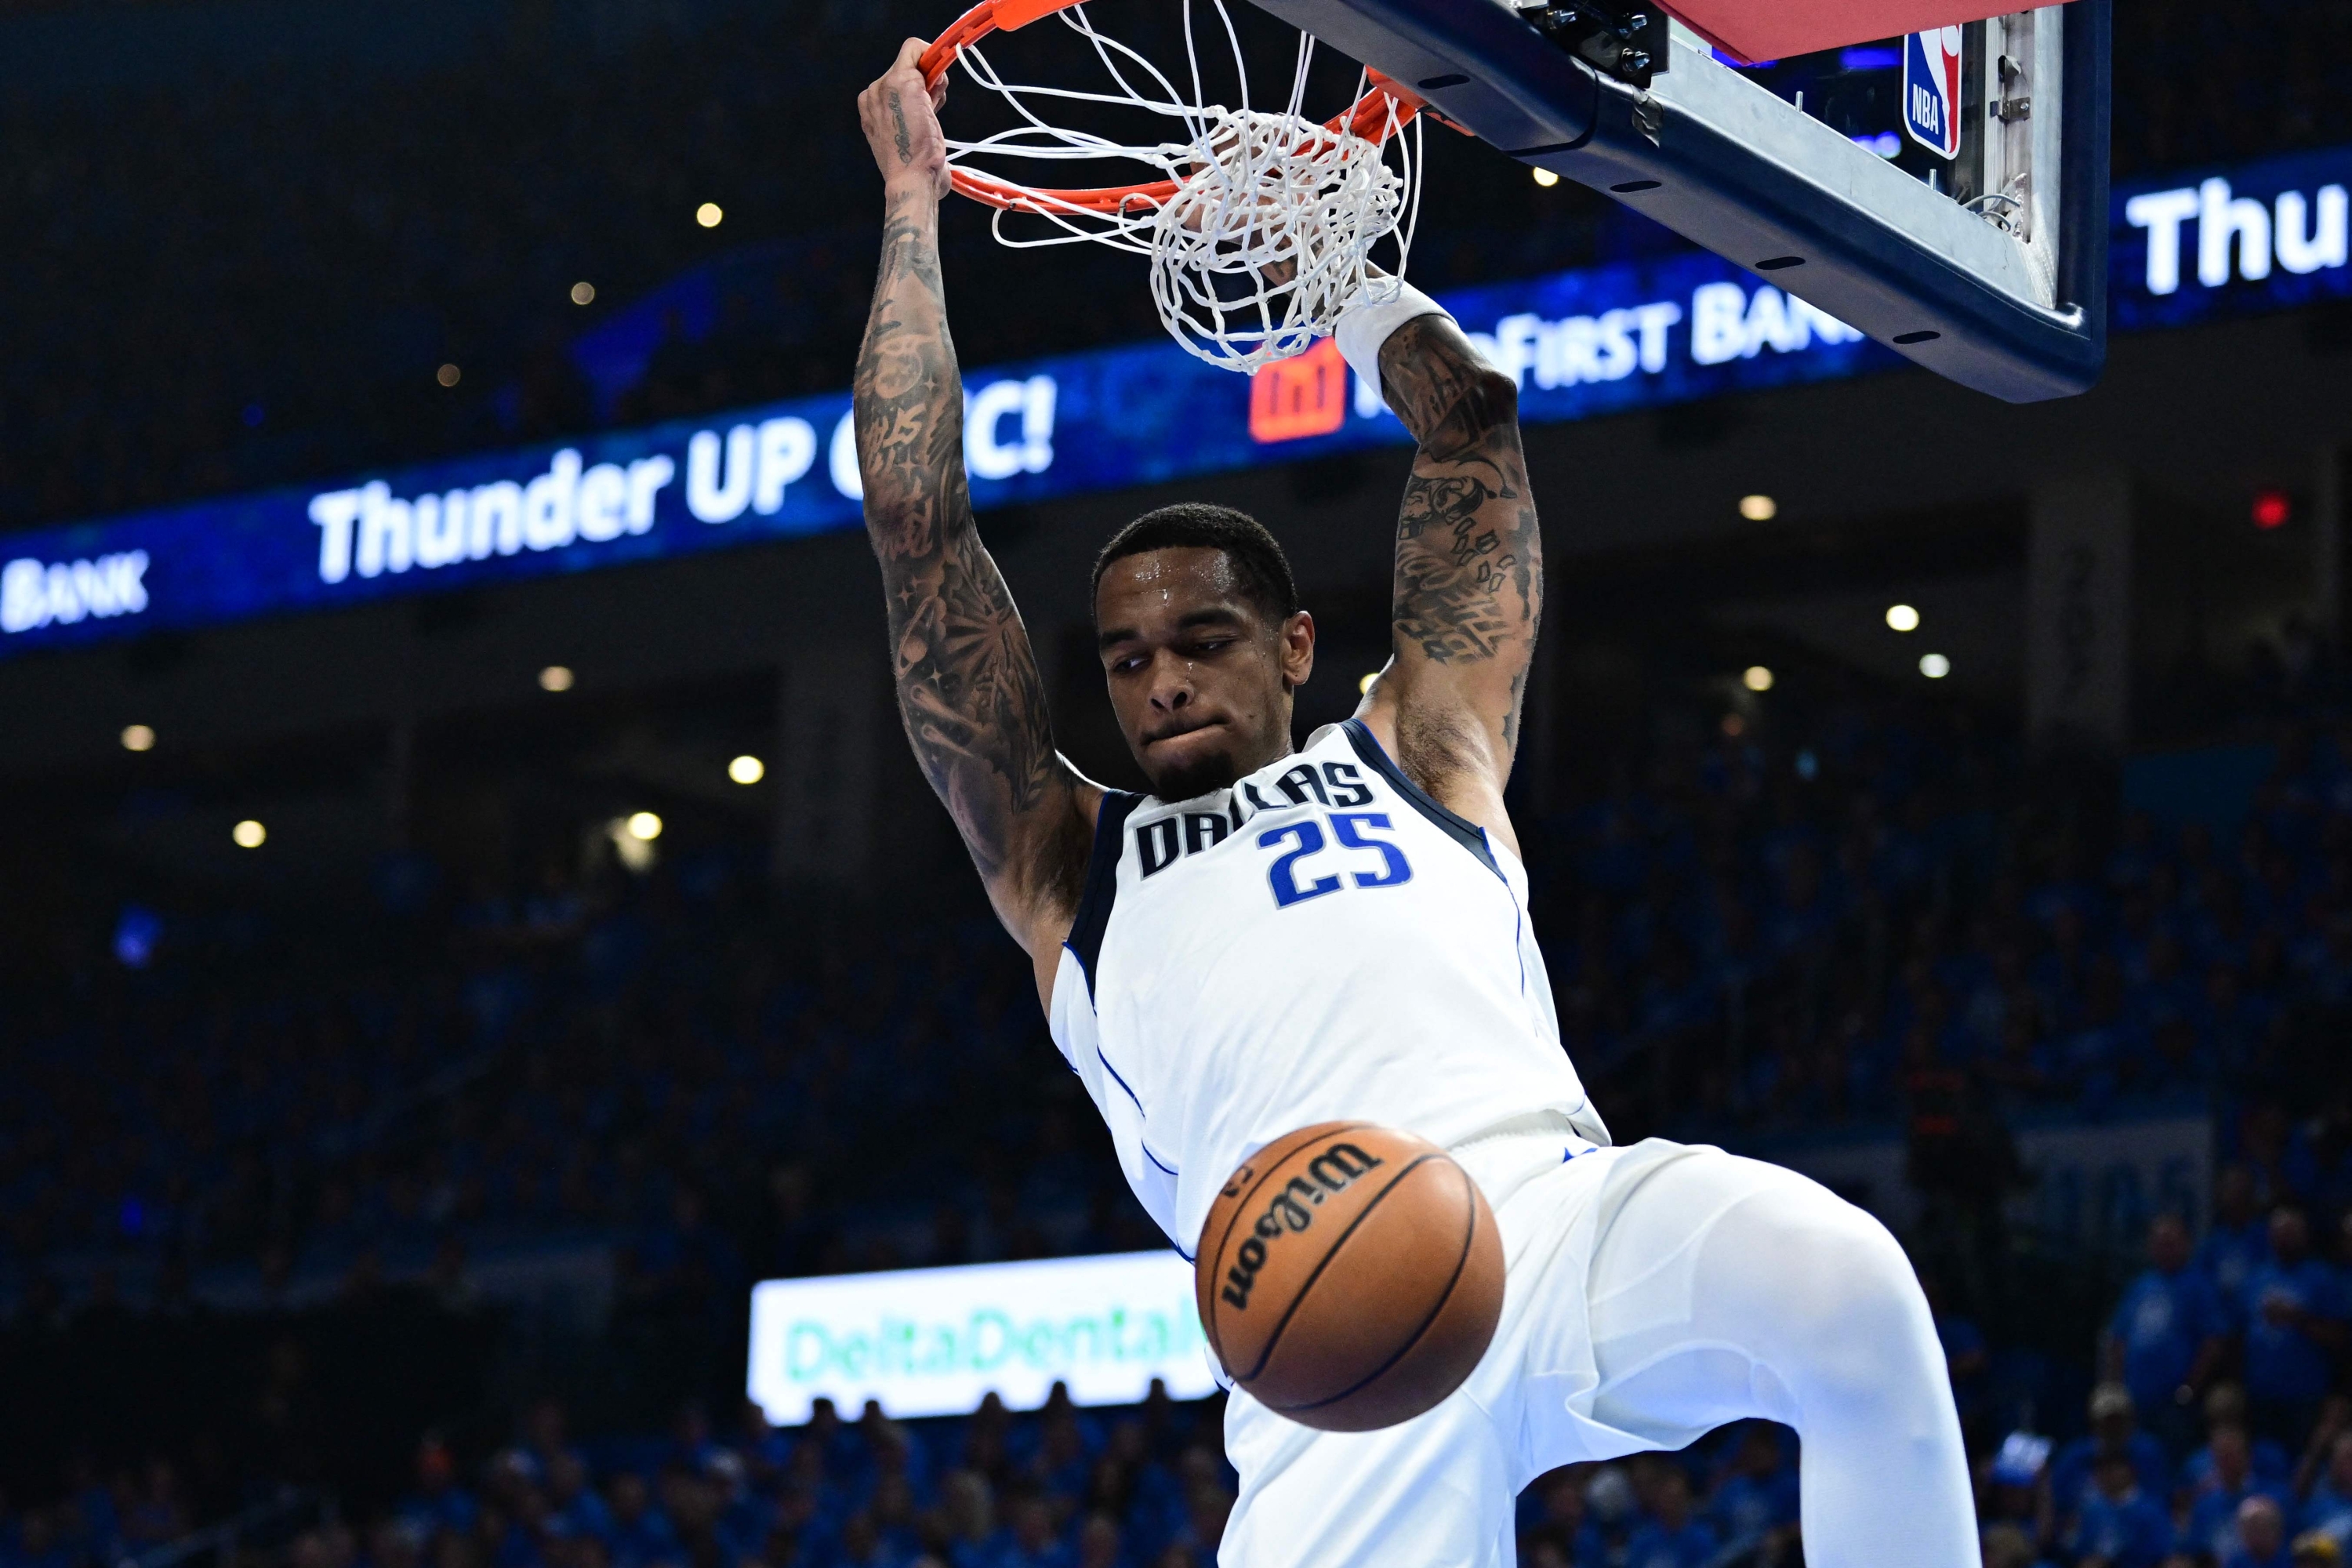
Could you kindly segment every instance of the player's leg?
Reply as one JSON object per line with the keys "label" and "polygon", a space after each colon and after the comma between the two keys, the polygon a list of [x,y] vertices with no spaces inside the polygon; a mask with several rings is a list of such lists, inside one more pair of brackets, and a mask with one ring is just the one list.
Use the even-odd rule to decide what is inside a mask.
{"label": "player's leg", "polygon": [[1814,1568],[1971,1568],[1979,1561],[1968,1468],[1943,1357],[1925,1297],[1902,1250],[1877,1220],[1812,1182],[1780,1167],[1703,1149],[1657,1166],[1615,1208],[1595,1247],[1588,1292],[1591,1349],[1599,1379],[1591,1413],[1596,1421],[1670,1445],[1738,1418],[1764,1417],[1795,1426],[1801,1438],[1801,1499],[1806,1560]]}

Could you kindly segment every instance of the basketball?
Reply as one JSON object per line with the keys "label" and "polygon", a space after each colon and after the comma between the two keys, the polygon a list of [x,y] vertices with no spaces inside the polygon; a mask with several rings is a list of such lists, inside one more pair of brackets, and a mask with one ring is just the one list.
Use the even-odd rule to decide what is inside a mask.
{"label": "basketball", "polygon": [[1457,1388],[1486,1351],[1499,1318],[1506,1274],[1495,1215],[1469,1174],[1441,1148],[1421,1138],[1363,1121],[1320,1123],[1276,1140],[1243,1164],[1223,1188],[1204,1226],[1195,1265],[1195,1291],[1206,1334],[1228,1376],[1268,1407],[1301,1424],[1327,1431],[1366,1431],[1400,1424],[1433,1408]]}

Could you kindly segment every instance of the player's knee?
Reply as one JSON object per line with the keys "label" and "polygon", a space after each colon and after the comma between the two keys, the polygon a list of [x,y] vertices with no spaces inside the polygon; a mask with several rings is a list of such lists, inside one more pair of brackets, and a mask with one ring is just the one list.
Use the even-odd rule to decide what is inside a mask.
{"label": "player's knee", "polygon": [[1773,1264],[1781,1355],[1783,1376],[1793,1373],[1818,1391],[1863,1395],[1902,1372],[1902,1363],[1919,1358],[1921,1339],[1933,1345],[1932,1322],[1910,1262],[1888,1230],[1875,1217],[1809,1183],[1776,1202],[1762,1241]]}

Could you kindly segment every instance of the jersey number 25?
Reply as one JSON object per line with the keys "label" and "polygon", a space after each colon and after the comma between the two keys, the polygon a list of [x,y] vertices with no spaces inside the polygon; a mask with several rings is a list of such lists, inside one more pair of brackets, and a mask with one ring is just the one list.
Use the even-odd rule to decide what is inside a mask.
{"label": "jersey number 25", "polygon": [[1311,817],[1259,834],[1258,846],[1270,848],[1288,842],[1292,847],[1277,857],[1268,870],[1269,884],[1278,907],[1285,908],[1342,889],[1343,875],[1336,870],[1301,884],[1299,863],[1324,851],[1334,840],[1340,848],[1377,853],[1383,864],[1377,873],[1353,868],[1346,874],[1356,889],[1400,886],[1411,879],[1413,871],[1401,847],[1385,840],[1366,837],[1367,833],[1393,831],[1386,813],[1336,813],[1328,815],[1329,838],[1322,824]]}

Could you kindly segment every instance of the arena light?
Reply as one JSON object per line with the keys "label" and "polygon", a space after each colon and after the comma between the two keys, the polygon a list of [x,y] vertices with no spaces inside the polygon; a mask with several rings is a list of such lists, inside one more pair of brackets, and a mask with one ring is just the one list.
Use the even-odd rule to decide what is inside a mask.
{"label": "arena light", "polygon": [[745,754],[732,758],[728,767],[728,773],[730,780],[740,785],[749,786],[761,783],[766,772],[763,762],[756,756]]}
{"label": "arena light", "polygon": [[1759,693],[1769,691],[1775,686],[1776,677],[1769,668],[1755,664],[1744,670],[1741,677],[1742,685],[1749,691]]}
{"label": "arena light", "polygon": [[1773,497],[1759,493],[1744,496],[1738,503],[1738,510],[1743,519],[1751,521],[1769,521],[1777,516],[1778,509],[1777,501]]}
{"label": "arena light", "polygon": [[592,283],[583,280],[574,284],[569,291],[569,297],[575,305],[583,307],[592,303],[596,296],[596,290]]}
{"label": "arena light", "polygon": [[539,671],[538,683],[542,690],[551,693],[560,693],[571,690],[575,683],[574,672],[569,668],[562,665],[551,665]]}
{"label": "arena light", "polygon": [[723,221],[724,211],[717,203],[706,202],[698,206],[695,216],[698,225],[707,229],[715,228]]}
{"label": "arena light", "polygon": [[121,731],[120,742],[124,750],[134,752],[143,752],[152,750],[156,742],[155,731],[149,725],[134,723],[127,726]]}
{"label": "arena light", "polygon": [[649,843],[658,838],[664,831],[664,821],[658,815],[649,811],[639,811],[630,816],[626,820],[625,826],[628,836],[642,843]]}
{"label": "arena light", "polygon": [[453,363],[446,363],[439,366],[436,374],[436,380],[443,388],[453,388],[460,383],[462,372],[459,366]]}
{"label": "arena light", "polygon": [[1557,186],[1560,182],[1560,176],[1550,170],[1536,166],[1532,171],[1534,182],[1539,186],[1548,189]]}
{"label": "arena light", "polygon": [[1917,609],[1910,605],[1898,603],[1889,606],[1885,613],[1885,625],[1898,633],[1909,633],[1916,630],[1921,623],[1921,616]]}
{"label": "arena light", "polygon": [[268,833],[264,825],[256,819],[246,819],[236,824],[232,830],[232,840],[240,847],[249,850],[258,848],[267,841]]}
{"label": "arena light", "polygon": [[1359,682],[1360,695],[1369,695],[1379,679],[1379,671],[1366,673]]}
{"label": "arena light", "polygon": [[2264,489],[2256,493],[2252,503],[2251,517],[2255,528],[2265,531],[2273,531],[2284,526],[2292,520],[2293,509],[2291,498],[2283,490]]}
{"label": "arena light", "polygon": [[1951,668],[1950,660],[1945,655],[1931,652],[1922,657],[1918,666],[1921,675],[1932,680],[1941,680],[1949,675]]}

